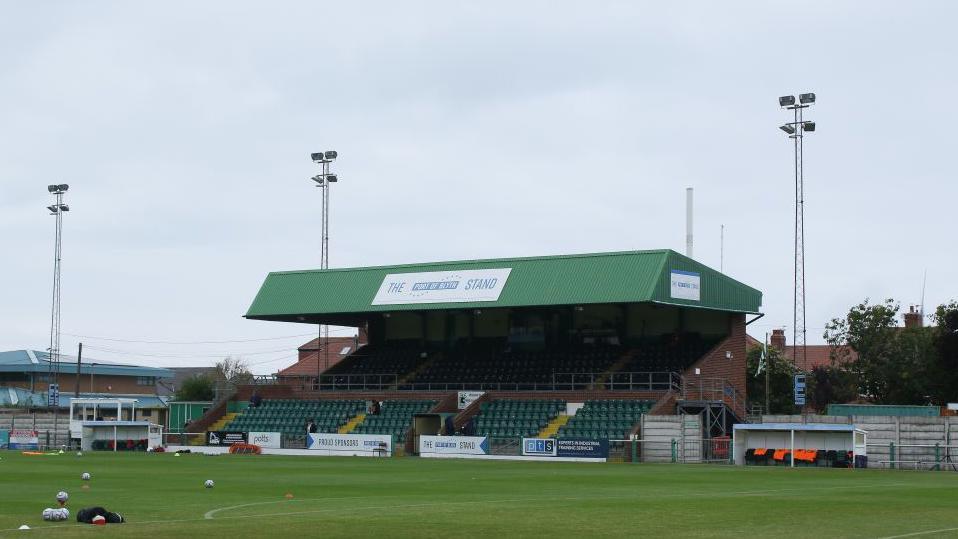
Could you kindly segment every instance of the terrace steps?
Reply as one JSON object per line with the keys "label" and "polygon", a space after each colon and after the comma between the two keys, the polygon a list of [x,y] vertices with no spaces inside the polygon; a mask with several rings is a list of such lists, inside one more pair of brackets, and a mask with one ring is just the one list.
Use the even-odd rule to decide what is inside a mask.
{"label": "terrace steps", "polygon": [[225,414],[217,420],[213,422],[210,426],[208,430],[213,431],[219,431],[224,429],[227,424],[228,424],[239,414],[235,412],[230,412]]}
{"label": "terrace steps", "polygon": [[353,417],[337,430],[339,434],[347,434],[351,432],[360,424],[365,420],[366,414],[364,413],[360,413]]}
{"label": "terrace steps", "polygon": [[553,419],[538,433],[538,438],[553,438],[561,427],[568,423],[573,416],[562,414]]}

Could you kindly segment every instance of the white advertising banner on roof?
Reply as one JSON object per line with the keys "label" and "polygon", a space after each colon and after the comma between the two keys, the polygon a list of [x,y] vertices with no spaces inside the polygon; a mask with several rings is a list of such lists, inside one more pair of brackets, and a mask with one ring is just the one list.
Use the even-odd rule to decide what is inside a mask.
{"label": "white advertising banner on roof", "polygon": [[699,273],[677,270],[673,269],[670,273],[671,282],[670,291],[670,296],[673,298],[700,301],[700,290],[701,286]]}
{"label": "white advertising banner on roof", "polygon": [[511,268],[394,274],[386,275],[371,305],[390,305],[432,303],[485,302],[497,301],[511,272]]}

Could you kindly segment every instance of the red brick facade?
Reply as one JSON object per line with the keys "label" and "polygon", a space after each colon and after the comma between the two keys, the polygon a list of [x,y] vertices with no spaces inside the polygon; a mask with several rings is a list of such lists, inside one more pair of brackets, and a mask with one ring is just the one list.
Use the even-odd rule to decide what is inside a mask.
{"label": "red brick facade", "polygon": [[[738,393],[738,399],[736,403],[736,412],[743,414],[745,410],[747,357],[746,346],[745,315],[741,314],[730,315],[729,336],[713,348],[685,372],[687,390],[694,388],[696,379],[714,378],[725,379]],[[705,400],[710,400],[708,395],[700,395]],[[700,373],[695,374],[698,368]]]}

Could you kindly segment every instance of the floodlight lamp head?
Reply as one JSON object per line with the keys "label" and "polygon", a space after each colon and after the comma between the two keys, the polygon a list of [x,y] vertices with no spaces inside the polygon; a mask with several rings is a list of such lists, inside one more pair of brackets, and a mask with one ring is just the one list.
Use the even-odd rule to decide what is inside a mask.
{"label": "floodlight lamp head", "polygon": [[320,163],[325,162],[324,152],[314,152],[316,153],[311,153],[311,159],[315,162]]}
{"label": "floodlight lamp head", "polygon": [[325,159],[329,161],[335,160],[338,157],[338,153],[335,151],[325,151],[324,154]]}
{"label": "floodlight lamp head", "polygon": [[783,96],[779,97],[780,106],[784,107],[791,106],[795,104],[795,97],[791,95]]}
{"label": "floodlight lamp head", "polygon": [[804,93],[799,95],[799,99],[801,104],[808,104],[815,103],[816,97],[814,93]]}
{"label": "floodlight lamp head", "polygon": [[803,131],[810,132],[814,132],[816,129],[816,125],[814,121],[807,121],[803,122]]}
{"label": "floodlight lamp head", "polygon": [[66,204],[61,204],[59,207],[60,211],[63,212],[70,211],[70,209],[68,205]]}
{"label": "floodlight lamp head", "polygon": [[58,186],[56,185],[48,185],[48,190],[50,193],[54,193],[58,190]]}
{"label": "floodlight lamp head", "polygon": [[795,128],[791,125],[786,125],[788,124],[780,126],[780,129],[790,135],[794,134],[795,132]]}
{"label": "floodlight lamp head", "polygon": [[324,179],[322,175],[317,175],[310,178],[314,181],[321,185],[324,183]]}
{"label": "floodlight lamp head", "polygon": [[329,174],[327,175],[326,176],[326,180],[331,183],[339,181],[337,175],[333,174]]}
{"label": "floodlight lamp head", "polygon": [[57,205],[49,205],[51,206],[47,206],[47,209],[53,214],[57,213],[58,209]]}
{"label": "floodlight lamp head", "polygon": [[57,186],[59,191],[64,192],[68,191],[69,187],[69,185],[67,184],[61,184]]}

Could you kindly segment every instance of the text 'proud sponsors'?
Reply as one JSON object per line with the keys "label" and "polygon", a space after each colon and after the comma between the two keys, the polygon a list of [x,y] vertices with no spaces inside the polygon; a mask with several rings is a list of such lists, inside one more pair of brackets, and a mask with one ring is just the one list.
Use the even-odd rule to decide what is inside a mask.
{"label": "text 'proud sponsors'", "polygon": [[386,275],[371,305],[389,305],[431,303],[473,302],[482,302],[497,301],[511,272],[511,268],[393,274]]}
{"label": "text 'proud sponsors'", "polygon": [[553,439],[523,438],[523,456],[538,456],[572,458],[593,458],[604,459],[608,458],[608,440],[574,439]]}
{"label": "text 'proud sponsors'", "polygon": [[701,278],[699,273],[677,270],[673,269],[670,273],[670,296],[673,298],[700,301],[701,283]]}
{"label": "text 'proud sponsors'", "polygon": [[348,454],[379,454],[392,455],[392,437],[387,435],[369,435],[322,433],[309,433],[307,441],[307,449],[337,452]]}
{"label": "text 'proud sponsors'", "polygon": [[489,455],[489,443],[487,437],[451,436],[420,436],[420,453],[475,455]]}
{"label": "text 'proud sponsors'", "polygon": [[281,448],[281,433],[277,432],[249,432],[248,437],[249,443],[264,448],[277,449]]}

